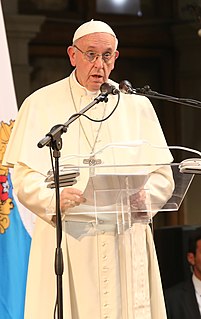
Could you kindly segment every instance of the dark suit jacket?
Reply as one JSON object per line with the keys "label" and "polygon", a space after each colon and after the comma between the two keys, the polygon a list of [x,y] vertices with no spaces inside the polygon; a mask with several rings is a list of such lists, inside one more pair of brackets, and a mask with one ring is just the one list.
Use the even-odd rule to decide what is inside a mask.
{"label": "dark suit jacket", "polygon": [[167,314],[167,318],[170,319],[201,319],[201,315],[200,314],[198,305],[192,280],[190,278],[190,280],[177,284],[177,285],[170,288],[165,291],[165,298]]}

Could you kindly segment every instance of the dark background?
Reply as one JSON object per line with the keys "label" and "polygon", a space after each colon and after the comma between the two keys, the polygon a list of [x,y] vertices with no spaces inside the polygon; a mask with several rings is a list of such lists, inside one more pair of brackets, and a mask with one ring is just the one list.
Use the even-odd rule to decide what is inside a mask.
{"label": "dark background", "polygon": [[[66,49],[71,43],[72,35],[79,25],[91,19],[103,20],[111,25],[118,37],[120,56],[111,77],[118,82],[127,78],[136,87],[143,87],[148,84],[152,90],[169,95],[201,100],[201,38],[198,34],[198,30],[201,29],[201,0],[129,0],[121,1],[101,0],[3,0],[2,2],[17,98],[19,107],[26,96],[42,86],[51,83],[68,75],[72,69],[66,54]],[[178,212],[159,213],[154,219],[153,226],[155,239],[164,286],[169,286],[189,275],[185,258],[186,242],[188,235],[201,221],[200,195],[201,183],[201,176],[197,175],[194,179]],[[168,145],[179,145],[194,149],[201,150],[201,110],[177,104],[151,99],[156,111],[167,139]],[[194,154],[173,152],[175,160],[179,161],[187,157],[195,157]]]}

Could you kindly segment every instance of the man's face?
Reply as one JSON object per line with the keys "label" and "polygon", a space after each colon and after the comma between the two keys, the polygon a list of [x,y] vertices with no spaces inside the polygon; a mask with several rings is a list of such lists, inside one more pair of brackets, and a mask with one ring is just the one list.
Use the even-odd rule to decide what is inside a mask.
{"label": "man's face", "polygon": [[[72,46],[68,48],[68,52],[72,66],[76,66],[76,77],[79,83],[83,86],[90,91],[98,91],[102,83],[107,82],[110,74],[114,67],[115,61],[119,54],[116,50],[116,45],[115,38],[111,34],[107,33],[92,33],[81,38],[77,40],[75,44],[77,48]],[[94,53],[101,56],[97,56],[94,62],[90,62],[87,58],[82,52]],[[104,62],[102,58],[101,54],[110,54],[112,55],[108,62]]]}
{"label": "man's face", "polygon": [[197,246],[195,255],[192,253],[188,253],[188,259],[189,263],[193,266],[194,270],[194,274],[195,274],[197,278],[201,280],[201,240],[198,240],[197,242]]}

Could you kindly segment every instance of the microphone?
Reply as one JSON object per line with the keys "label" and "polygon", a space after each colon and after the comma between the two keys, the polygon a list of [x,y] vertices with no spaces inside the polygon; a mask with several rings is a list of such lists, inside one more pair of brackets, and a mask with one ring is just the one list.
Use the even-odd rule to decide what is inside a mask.
{"label": "microphone", "polygon": [[103,83],[100,87],[101,94],[102,93],[112,94],[115,95],[120,93],[120,92],[115,86],[105,82],[106,83]]}
{"label": "microphone", "polygon": [[136,93],[132,86],[132,85],[128,80],[124,80],[120,82],[119,87],[119,88],[122,93],[128,94],[132,94]]}
{"label": "microphone", "polygon": [[193,99],[179,98],[170,96],[163,94],[161,94],[155,91],[152,91],[149,85],[146,85],[142,88],[133,88],[131,83],[127,80],[124,80],[120,82],[119,86],[120,92],[127,94],[135,94],[145,96],[149,98],[152,98],[159,99],[171,102],[178,103],[189,106],[201,109],[201,103],[200,101],[192,100]]}

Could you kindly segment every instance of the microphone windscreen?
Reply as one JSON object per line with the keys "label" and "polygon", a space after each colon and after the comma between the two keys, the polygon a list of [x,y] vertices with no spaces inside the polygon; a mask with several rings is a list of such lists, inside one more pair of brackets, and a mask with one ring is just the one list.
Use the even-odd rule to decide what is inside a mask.
{"label": "microphone windscreen", "polygon": [[119,91],[115,86],[110,84],[106,82],[102,84],[100,88],[100,91],[103,93],[111,94],[115,95],[119,93]]}
{"label": "microphone windscreen", "polygon": [[127,80],[124,80],[120,82],[119,87],[119,88],[122,93],[126,93],[127,94],[132,93],[132,87],[131,83]]}

